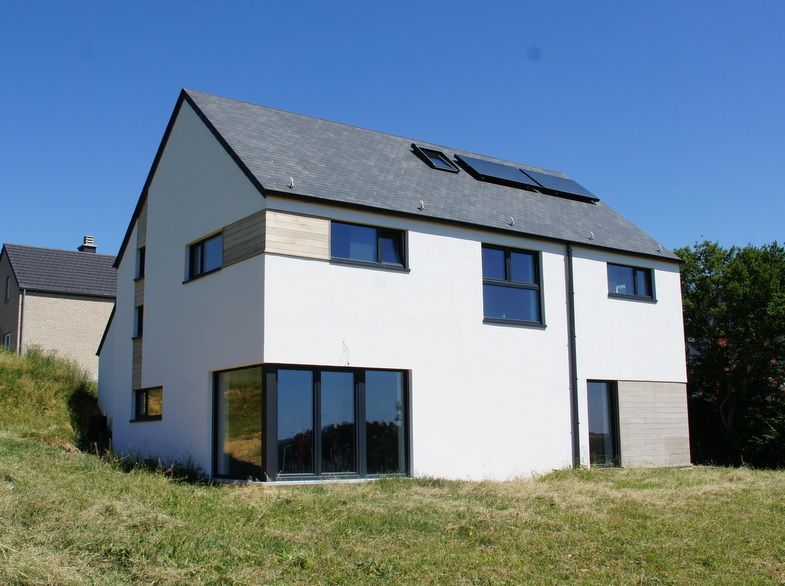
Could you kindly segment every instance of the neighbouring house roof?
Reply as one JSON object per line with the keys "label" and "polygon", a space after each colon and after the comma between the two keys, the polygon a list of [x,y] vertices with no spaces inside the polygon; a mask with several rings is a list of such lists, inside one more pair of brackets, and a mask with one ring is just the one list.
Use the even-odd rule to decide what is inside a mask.
{"label": "neighbouring house roof", "polygon": [[315,199],[345,205],[506,232],[678,261],[678,257],[599,200],[593,203],[476,180],[465,170],[455,173],[436,170],[427,165],[413,152],[412,144],[444,152],[450,160],[458,154],[566,178],[563,174],[449,147],[341,124],[190,90],[183,89],[117,257],[119,263],[176,116],[183,101],[187,101],[261,193]]}
{"label": "neighbouring house roof", "polygon": [[110,255],[10,244],[4,244],[2,253],[7,255],[20,288],[35,291],[112,298],[116,297],[116,271],[113,266],[115,257]]}

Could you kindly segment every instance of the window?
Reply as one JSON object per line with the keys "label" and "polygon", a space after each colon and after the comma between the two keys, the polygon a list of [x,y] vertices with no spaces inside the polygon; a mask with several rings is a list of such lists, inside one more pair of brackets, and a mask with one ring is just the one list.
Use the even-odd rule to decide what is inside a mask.
{"label": "window", "polygon": [[141,247],[137,250],[136,263],[136,279],[144,278],[145,272],[145,261],[146,247]]}
{"label": "window", "polygon": [[154,388],[143,389],[135,391],[135,415],[134,420],[158,420],[162,418],[163,396],[163,387],[156,387]]}
{"label": "window", "polygon": [[618,439],[618,410],[617,391],[615,383],[604,381],[588,381],[589,440],[590,462],[592,466],[620,466],[620,455]]}
{"label": "window", "polygon": [[460,172],[458,168],[443,152],[437,150],[421,147],[412,143],[412,148],[415,154],[431,167],[435,169],[456,173]]}
{"label": "window", "polygon": [[7,301],[11,300],[10,299],[10,276],[7,276],[5,280],[4,300]]}
{"label": "window", "polygon": [[194,244],[189,247],[189,279],[193,279],[217,270],[221,268],[222,264],[223,241],[222,234],[218,234]]}
{"label": "window", "polygon": [[135,308],[134,331],[134,337],[138,338],[142,337],[143,333],[144,315],[144,311],[143,306],[138,306]]}
{"label": "window", "polygon": [[542,324],[541,295],[539,269],[539,261],[537,253],[483,245],[482,250],[483,292],[484,316],[487,322],[530,324]]}
{"label": "window", "polygon": [[402,231],[332,221],[331,226],[331,255],[333,259],[401,268],[405,267],[404,238]]}
{"label": "window", "polygon": [[11,351],[12,349],[12,337],[11,333],[6,333],[3,337],[3,348],[7,351]]}
{"label": "window", "polygon": [[360,477],[388,474],[406,474],[408,469],[407,440],[408,403],[405,373],[400,371],[330,368],[269,366],[248,368],[216,374],[215,429],[215,455],[214,470],[216,475],[237,478],[297,479],[341,476]]}
{"label": "window", "polygon": [[610,296],[635,297],[649,299],[653,299],[653,282],[651,269],[627,266],[607,263],[608,283],[608,291]]}

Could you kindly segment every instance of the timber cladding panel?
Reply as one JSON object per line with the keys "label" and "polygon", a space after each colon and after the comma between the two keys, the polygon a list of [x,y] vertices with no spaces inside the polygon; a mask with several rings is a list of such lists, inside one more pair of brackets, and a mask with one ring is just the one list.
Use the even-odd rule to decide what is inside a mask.
{"label": "timber cladding panel", "polygon": [[142,338],[134,338],[133,341],[132,375],[132,388],[135,390],[141,388],[142,364]]}
{"label": "timber cladding panel", "polygon": [[677,383],[638,381],[618,381],[618,390],[621,465],[627,467],[680,466],[690,466],[689,430],[687,406],[686,383]]}
{"label": "timber cladding panel", "polygon": [[276,211],[266,210],[266,225],[265,252],[272,253],[326,260],[330,260],[330,221],[326,219],[298,215]]}
{"label": "timber cladding panel", "polygon": [[135,301],[134,306],[137,307],[144,305],[144,279],[138,279],[134,282],[135,290]]}
{"label": "timber cladding panel", "polygon": [[223,266],[228,266],[260,254],[264,252],[265,238],[265,211],[260,211],[225,227],[223,231]]}
{"label": "timber cladding panel", "polygon": [[145,201],[140,211],[137,221],[137,249],[147,245],[146,244],[147,220],[147,201]]}

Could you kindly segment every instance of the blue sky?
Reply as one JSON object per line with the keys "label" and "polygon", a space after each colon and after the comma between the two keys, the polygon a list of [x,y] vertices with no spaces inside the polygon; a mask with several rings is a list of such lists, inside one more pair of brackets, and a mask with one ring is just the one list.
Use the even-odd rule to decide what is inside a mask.
{"label": "blue sky", "polygon": [[785,205],[785,2],[487,2],[376,2],[142,1],[129,2],[3,2],[0,6],[0,129],[0,241],[74,249],[83,234],[94,234],[102,252],[116,252],[181,86],[564,171],[665,245],[673,248],[706,238],[728,245],[783,240]]}

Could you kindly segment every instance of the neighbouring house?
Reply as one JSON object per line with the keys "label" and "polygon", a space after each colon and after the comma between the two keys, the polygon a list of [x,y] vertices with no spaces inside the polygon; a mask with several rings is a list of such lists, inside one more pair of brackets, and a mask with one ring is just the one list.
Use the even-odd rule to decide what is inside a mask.
{"label": "neighbouring house", "polygon": [[72,251],[4,243],[0,254],[0,334],[3,348],[18,353],[35,346],[75,361],[95,379],[98,373],[98,361],[95,355],[115,302],[116,272],[113,266],[115,256],[98,254],[92,237],[86,235],[76,251]]}
{"label": "neighbouring house", "polygon": [[111,426],[114,449],[124,453],[191,463],[217,478],[285,480],[368,477],[397,474],[476,479],[503,479],[574,465],[677,466],[690,464],[679,258],[563,174],[477,154],[187,90],[178,99],[117,257],[117,305],[100,350],[99,403]]}

